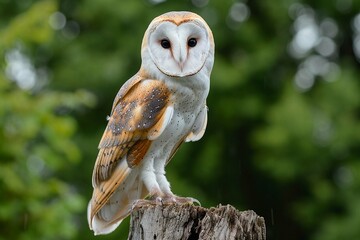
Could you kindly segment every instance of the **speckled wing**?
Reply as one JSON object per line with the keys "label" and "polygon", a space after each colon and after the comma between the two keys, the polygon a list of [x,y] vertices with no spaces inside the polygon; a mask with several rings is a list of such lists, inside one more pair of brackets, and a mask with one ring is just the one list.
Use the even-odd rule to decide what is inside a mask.
{"label": "speckled wing", "polygon": [[170,92],[162,81],[145,79],[136,75],[131,79],[125,83],[116,96],[108,123],[99,145],[99,152],[96,161],[93,173],[93,183],[94,191],[88,214],[90,226],[94,216],[107,202],[111,196],[121,183],[125,180],[132,169],[139,165],[147,152],[153,140],[159,136],[165,128],[171,118],[173,112],[173,108],[169,100],[170,96]]}

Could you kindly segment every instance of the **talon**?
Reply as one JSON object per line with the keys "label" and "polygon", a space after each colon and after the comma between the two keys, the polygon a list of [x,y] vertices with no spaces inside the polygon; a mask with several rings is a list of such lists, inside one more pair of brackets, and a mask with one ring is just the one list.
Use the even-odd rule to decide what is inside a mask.
{"label": "talon", "polygon": [[156,197],[155,199],[155,203],[161,205],[163,205],[163,199],[160,197]]}
{"label": "talon", "polygon": [[200,201],[194,198],[191,198],[190,196],[190,198],[192,202],[192,204],[196,205],[194,204],[195,202],[197,206],[201,206],[201,205]]}

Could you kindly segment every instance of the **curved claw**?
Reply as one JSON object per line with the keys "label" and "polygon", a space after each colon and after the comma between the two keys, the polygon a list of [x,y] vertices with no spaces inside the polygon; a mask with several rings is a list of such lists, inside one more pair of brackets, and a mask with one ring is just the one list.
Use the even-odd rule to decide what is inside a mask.
{"label": "curved claw", "polygon": [[193,202],[191,203],[195,205],[196,203],[197,206],[201,206],[201,205],[200,201],[194,198],[190,197],[187,198],[189,199]]}

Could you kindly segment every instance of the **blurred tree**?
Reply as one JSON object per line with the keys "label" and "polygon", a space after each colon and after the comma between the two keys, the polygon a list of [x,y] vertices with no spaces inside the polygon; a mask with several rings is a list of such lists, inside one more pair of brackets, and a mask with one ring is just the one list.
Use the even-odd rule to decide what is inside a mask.
{"label": "blurred tree", "polygon": [[78,226],[81,222],[73,215],[83,210],[86,205],[84,199],[73,186],[59,177],[60,171],[68,171],[79,162],[81,155],[80,151],[72,139],[76,130],[76,121],[68,114],[94,104],[94,97],[89,93],[83,90],[78,90],[72,93],[68,93],[56,91],[44,91],[42,87],[47,76],[45,69],[35,66],[31,58],[43,57],[32,51],[37,51],[44,47],[52,41],[53,29],[47,24],[49,16],[57,9],[54,1],[44,1],[33,5],[25,12],[15,17],[0,31],[0,52],[6,57],[1,59],[3,71],[0,72],[0,213],[0,239],[70,239],[76,236]]}
{"label": "blurred tree", "polygon": [[[356,225],[360,220],[359,110],[360,104],[359,68],[360,54],[360,2],[350,0],[316,1],[303,0],[247,1],[196,0],[186,1],[144,0],[121,2],[115,0],[97,1],[36,1],[4,1],[0,2],[0,50],[3,55],[0,85],[0,134],[1,178],[13,180],[0,185],[2,191],[0,212],[1,222],[6,222],[1,229],[1,237],[6,229],[22,229],[23,238],[54,236],[61,238],[89,239],[92,235],[87,226],[85,198],[89,200],[91,193],[91,174],[97,152],[97,145],[106,124],[105,116],[109,114],[113,99],[120,86],[137,71],[140,65],[140,47],[143,34],[150,21],[156,16],[171,10],[187,10],[196,12],[203,16],[213,30],[216,43],[216,56],[208,102],[209,110],[208,129],[203,139],[196,143],[184,144],[166,170],[176,194],[198,198],[205,206],[229,203],[241,209],[252,209],[267,219],[268,239],[356,239],[360,237],[359,229]],[[36,224],[30,206],[45,215],[49,226],[45,231]],[[123,238],[127,237],[127,224],[122,224],[119,229],[110,235],[97,237],[98,239]],[[94,101],[90,92],[96,95],[98,104],[89,111],[84,111],[83,105],[90,106]],[[9,231],[4,236],[13,238],[16,231]],[[40,190],[28,193],[32,188]]]}

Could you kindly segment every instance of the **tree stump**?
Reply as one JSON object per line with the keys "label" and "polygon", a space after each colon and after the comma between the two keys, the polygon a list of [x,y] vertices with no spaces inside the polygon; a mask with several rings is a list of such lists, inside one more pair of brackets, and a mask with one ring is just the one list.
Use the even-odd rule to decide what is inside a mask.
{"label": "tree stump", "polygon": [[219,205],[218,207],[208,209],[198,206],[187,204],[183,205],[173,204],[166,205],[151,204],[134,209],[131,215],[129,236],[127,240],[207,240],[230,240],[234,239],[241,240],[266,240],[266,231],[264,218],[259,216],[253,210],[244,211],[240,212],[230,205],[223,206]]}

